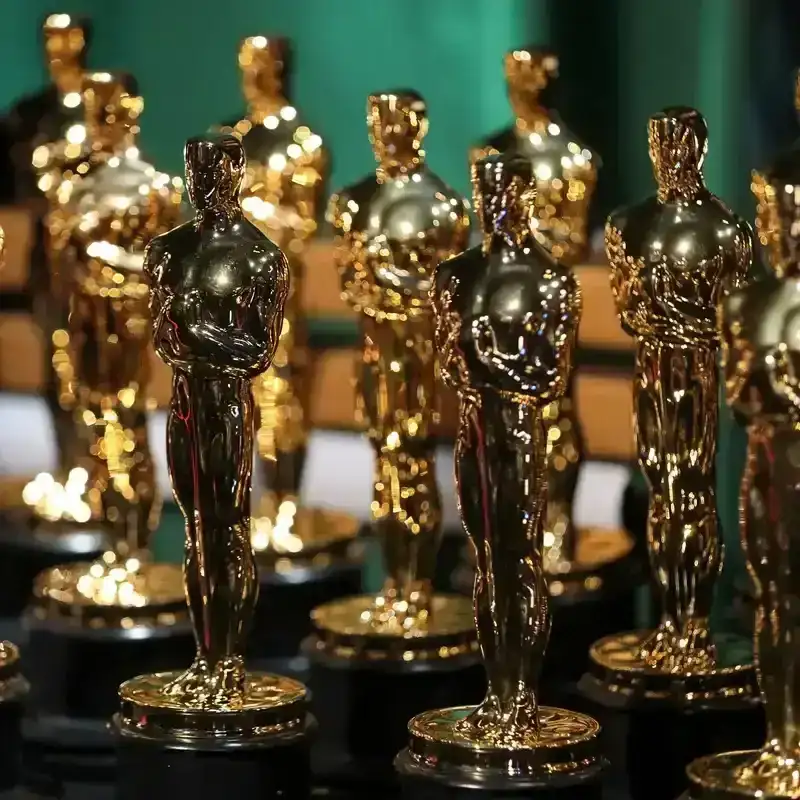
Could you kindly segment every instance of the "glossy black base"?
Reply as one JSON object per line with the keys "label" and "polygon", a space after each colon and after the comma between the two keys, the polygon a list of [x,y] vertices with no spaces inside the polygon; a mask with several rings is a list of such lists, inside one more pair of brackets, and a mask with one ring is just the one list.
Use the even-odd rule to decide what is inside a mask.
{"label": "glossy black base", "polygon": [[395,783],[394,760],[398,752],[406,746],[408,721],[417,714],[430,709],[480,702],[485,694],[485,673],[479,658],[473,655],[429,663],[394,663],[350,661],[314,653],[310,659],[310,686],[314,713],[320,727],[312,756],[313,769],[323,785],[335,788],[364,788],[380,785],[390,787]]}
{"label": "glossy black base", "polygon": [[27,644],[23,653],[23,664],[31,685],[30,716],[25,725],[25,739],[40,746],[60,748],[66,746],[77,751],[113,749],[113,741],[106,724],[119,707],[118,687],[124,681],[136,675],[178,668],[191,663],[195,650],[193,634],[187,621],[168,627],[144,629],[91,629],[56,620],[40,620],[26,613]]}
{"label": "glossy black base", "polygon": [[295,738],[288,742],[277,737],[270,745],[262,741],[261,746],[243,746],[229,747],[206,740],[203,747],[181,749],[151,740],[124,734],[117,739],[117,800],[211,800],[257,798],[261,800],[304,800],[310,796],[311,785],[308,738]]}
{"label": "glossy black base", "polygon": [[298,655],[302,643],[311,633],[311,611],[318,606],[341,597],[357,594],[361,591],[362,574],[361,565],[357,563],[343,563],[317,569],[301,569],[283,573],[269,572],[259,569],[260,587],[258,603],[248,642],[247,656],[254,659],[288,659]]}
{"label": "glossy black base", "polygon": [[692,714],[660,709],[648,712],[642,709],[630,712],[593,707],[590,712],[602,724],[607,756],[612,766],[611,781],[626,788],[629,800],[675,800],[688,786],[686,767],[698,757],[712,753],[761,747],[765,736],[763,711],[759,708],[741,708],[728,711],[705,711]]}
{"label": "glossy black base", "polygon": [[[452,773],[438,764],[434,778],[425,774],[426,770],[420,770],[404,750],[397,758],[396,767],[399,774],[403,797],[407,800],[486,800],[524,798],[535,800],[603,800],[602,766],[581,775],[554,775],[537,783],[523,782],[497,770],[485,770],[479,776],[474,770],[454,769]],[[469,788],[459,785],[466,779],[475,785]]]}
{"label": "glossy black base", "polygon": [[21,700],[11,700],[4,702],[0,702],[0,790],[10,789],[17,783],[21,774],[22,744],[21,732],[22,704]]}
{"label": "glossy black base", "polygon": [[80,561],[91,561],[100,556],[106,548],[106,538],[100,531],[64,530],[57,533],[44,530],[35,530],[12,515],[0,513],[0,617],[15,617],[23,613],[31,598],[34,579],[41,572],[56,565]]}

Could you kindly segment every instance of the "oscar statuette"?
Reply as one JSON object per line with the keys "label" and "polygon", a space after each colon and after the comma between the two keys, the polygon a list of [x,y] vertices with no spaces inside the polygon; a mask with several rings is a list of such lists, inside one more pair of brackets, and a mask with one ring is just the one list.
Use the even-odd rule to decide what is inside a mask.
{"label": "oscar statuette", "polygon": [[345,300],[361,315],[362,351],[356,366],[358,416],[364,424],[375,456],[372,528],[382,551],[385,579],[378,594],[353,596],[319,606],[312,614],[314,632],[304,648],[311,658],[311,683],[323,746],[329,747],[332,769],[361,779],[371,774],[393,776],[390,763],[404,741],[403,733],[408,716],[434,704],[452,702],[457,688],[480,696],[483,686],[470,603],[464,596],[434,594],[432,584],[441,534],[441,503],[436,479],[434,425],[438,422],[437,365],[429,291],[435,264],[464,250],[469,230],[466,202],[427,168],[422,142],[429,126],[425,102],[411,91],[387,91],[369,96],[366,119],[378,168],[374,173],[331,197],[328,211],[336,232],[337,260]]}
{"label": "oscar statuette", "polygon": [[[625,530],[577,526],[573,518],[575,495],[584,458],[580,419],[573,390],[574,371],[565,394],[544,409],[548,453],[547,464],[548,499],[543,538],[543,565],[552,601],[553,625],[542,681],[576,681],[586,669],[588,647],[598,638],[633,625],[634,592],[642,572],[633,550],[633,540]],[[570,130],[553,110],[542,106],[541,93],[558,74],[559,60],[556,53],[530,46],[507,52],[504,63],[509,99],[516,121],[472,150],[471,160],[497,152],[530,160],[536,189],[533,211],[532,230],[535,240],[563,265],[576,266],[588,253],[588,215],[600,164],[598,156]]]}
{"label": "oscar statuette", "polygon": [[[20,725],[23,708],[22,704],[28,693],[28,684],[21,673],[20,654],[18,648],[10,642],[0,640],[0,743],[0,792],[13,787],[17,782],[20,773],[21,761],[21,744]],[[0,270],[3,265],[5,242],[4,232],[0,228]]]}
{"label": "oscar statuette", "polygon": [[72,515],[72,499],[81,480],[70,480],[78,448],[74,419],[75,409],[67,329],[70,287],[58,261],[58,246],[63,237],[63,217],[60,211],[59,188],[87,168],[90,151],[81,88],[88,35],[88,23],[65,14],[51,14],[45,18],[42,29],[44,49],[52,84],[38,94],[19,101],[3,122],[9,132],[15,177],[15,202],[29,208],[34,220],[34,239],[30,257],[30,302],[43,339],[45,385],[43,396],[53,428],[57,464],[54,473],[41,473],[32,482],[29,476],[13,476],[0,482],[0,613],[11,616],[21,613],[29,598],[34,577],[42,570],[58,563],[96,557],[107,543],[101,531]]}
{"label": "oscar statuette", "polygon": [[[247,162],[240,203],[246,216],[283,250],[289,262],[291,281],[278,348],[269,370],[255,379],[253,387],[258,414],[257,451],[264,490],[255,497],[252,517],[254,550],[259,567],[260,594],[248,650],[254,656],[276,658],[296,657],[301,643],[311,631],[310,614],[315,605],[360,591],[362,570],[355,554],[359,522],[348,514],[303,506],[301,495],[307,440],[311,358],[301,306],[304,277],[304,255],[307,244],[316,231],[328,159],[321,137],[312,131],[288,97],[289,42],[282,38],[255,36],[243,41],[238,55],[244,94],[248,104],[247,116],[228,129],[241,138]],[[272,623],[273,608],[282,608],[279,626]]]}
{"label": "oscar statuette", "polygon": [[[786,800],[800,797],[800,724],[795,707],[798,665],[796,607],[798,592],[797,549],[800,472],[800,339],[797,324],[800,313],[800,239],[797,226],[800,219],[800,140],[763,173],[754,173],[752,187],[757,199],[757,232],[772,267],[772,274],[731,295],[719,310],[726,397],[734,412],[747,425],[748,449],[740,496],[741,539],[756,592],[754,657],[766,719],[766,737],[757,749],[704,756],[688,766],[690,800]],[[796,85],[796,105],[800,110],[800,78]]]}
{"label": "oscar statuette", "polygon": [[118,800],[164,800],[177,797],[216,800],[224,793],[232,797],[305,797],[308,779],[308,691],[299,681],[245,669],[243,654],[258,597],[257,568],[251,542],[250,502],[255,426],[252,380],[268,369],[277,349],[289,285],[289,268],[284,254],[241,212],[239,194],[246,166],[241,141],[227,134],[189,139],[185,148],[187,188],[195,219],[153,239],[145,252],[144,271],[149,281],[153,337],[158,355],[173,368],[172,396],[167,425],[167,457],[174,495],[186,522],[184,586],[196,643],[195,660],[187,670],[142,675],[123,683],[119,690],[121,707],[113,722],[118,738]]}
{"label": "oscar statuette", "polygon": [[581,306],[580,288],[570,268],[559,263],[536,242],[533,231],[536,184],[530,160],[519,156],[489,155],[472,164],[474,200],[483,235],[483,244],[440,264],[436,269],[432,293],[436,322],[435,339],[444,381],[458,392],[460,405],[455,455],[455,473],[461,518],[475,550],[477,566],[473,594],[475,624],[488,683],[485,699],[480,704],[427,711],[410,720],[408,746],[395,760],[409,798],[460,797],[460,792],[490,796],[600,798],[598,780],[605,764],[599,750],[599,724],[589,716],[564,709],[540,706],[538,684],[551,626],[548,589],[543,560],[543,540],[547,499],[547,440],[544,409],[563,395],[569,383]]}
{"label": "oscar statuette", "polygon": [[82,90],[95,163],[81,176],[61,188],[63,231],[59,259],[72,287],[68,329],[75,401],[75,426],[82,457],[77,461],[85,488],[74,511],[99,525],[107,532],[111,546],[92,562],[76,562],[51,568],[36,577],[32,601],[25,616],[34,718],[28,737],[57,743],[68,739],[73,750],[83,736],[85,747],[112,749],[107,722],[117,708],[119,683],[141,672],[168,669],[192,654],[192,638],[179,565],[152,563],[147,545],[161,518],[161,503],[147,434],[150,328],[147,281],[143,271],[145,247],[153,237],[173,228],[180,218],[182,182],[159,172],[142,158],[136,143],[143,103],[129,78],[93,72],[85,77]]}
{"label": "oscar statuette", "polygon": [[649,119],[649,149],[658,193],[639,204],[614,212],[606,222],[605,239],[612,291],[623,330],[636,340],[636,364],[633,384],[634,428],[640,466],[650,488],[650,503],[647,541],[654,586],[660,599],[661,617],[655,630],[625,632],[602,638],[591,646],[589,669],[581,684],[587,696],[605,708],[624,712],[627,729],[629,776],[633,798],[674,798],[685,783],[684,767],[695,756],[712,751],[716,736],[735,737],[751,728],[758,701],[752,666],[734,663],[712,635],[709,624],[714,585],[724,563],[715,496],[718,395],[717,361],[720,348],[715,309],[729,291],[744,284],[752,259],[752,229],[705,187],[702,170],[709,136],[704,118],[692,108],[667,108]]}

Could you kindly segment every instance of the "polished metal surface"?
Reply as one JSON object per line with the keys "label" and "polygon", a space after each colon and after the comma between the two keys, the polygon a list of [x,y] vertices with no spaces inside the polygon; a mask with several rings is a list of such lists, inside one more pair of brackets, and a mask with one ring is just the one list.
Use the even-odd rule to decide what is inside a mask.
{"label": "polished metal surface", "polygon": [[509,99],[515,118],[513,126],[492,135],[471,151],[471,162],[487,154],[500,153],[527,158],[531,162],[536,186],[532,227],[536,241],[562,263],[575,264],[586,255],[588,242],[587,227],[589,206],[596,186],[599,156],[574,133],[569,130],[555,111],[542,106],[540,95],[553,78],[558,77],[559,59],[555,53],[532,46],[516,49],[506,54],[504,64]]}
{"label": "polished metal surface", "polygon": [[307,443],[311,355],[307,347],[306,324],[300,306],[303,289],[305,248],[316,230],[329,158],[319,135],[310,129],[299,111],[287,98],[284,84],[288,76],[289,44],[285,39],[253,35],[243,41],[238,55],[243,91],[248,107],[246,118],[221,129],[241,138],[247,161],[242,187],[241,203],[244,214],[286,253],[292,275],[278,347],[269,370],[255,379],[253,386],[258,412],[257,448],[267,490],[254,501],[252,542],[261,567],[271,570],[280,564],[287,570],[349,559],[351,542],[359,531],[358,521],[348,515],[301,506],[300,498]]}
{"label": "polished metal surface", "polygon": [[60,239],[58,245],[59,269],[69,277],[70,311],[67,330],[76,449],[75,460],[65,480],[42,474],[24,488],[23,497],[43,517],[97,525],[108,532],[112,547],[97,562],[50,569],[37,578],[33,602],[39,615],[58,615],[92,627],[141,617],[151,621],[163,614],[171,622],[186,613],[179,567],[148,564],[148,539],[159,523],[161,506],[147,434],[147,392],[149,380],[149,332],[148,287],[142,271],[144,248],[151,238],[172,228],[179,220],[182,182],[157,171],[141,158],[136,142],[143,99],[130,92],[130,81],[103,72],[86,76],[82,88],[93,158],[83,175],[63,182],[59,189]]}
{"label": "polished metal surface", "polygon": [[34,251],[32,269],[36,271],[40,259],[46,263],[37,278],[34,300],[34,312],[45,342],[45,373],[48,377],[46,398],[55,430],[59,470],[63,474],[72,467],[71,461],[77,448],[72,421],[75,400],[71,387],[72,369],[69,357],[67,324],[70,288],[67,277],[59,266],[59,248],[65,224],[61,213],[59,188],[78,174],[85,174],[91,150],[88,135],[83,86],[87,36],[86,22],[66,14],[53,14],[46,17],[43,27],[46,60],[56,96],[48,109],[42,111],[30,136],[23,136],[15,146],[19,185],[26,185],[28,174],[33,175],[45,209],[42,252]]}
{"label": "polished metal surface", "polygon": [[27,204],[37,198],[43,186],[37,187],[43,169],[57,168],[59,163],[67,164],[79,154],[84,123],[81,93],[81,85],[89,42],[90,26],[87,19],[63,13],[55,13],[46,15],[42,22],[41,33],[44,60],[51,83],[34,95],[25,97],[13,105],[3,122],[9,136],[14,173],[14,202]]}
{"label": "polished metal surface", "polygon": [[[542,106],[540,95],[550,81],[558,75],[559,61],[556,53],[530,46],[516,49],[506,54],[504,61],[509,98],[515,118],[512,126],[491,136],[471,151],[472,161],[487,154],[498,153],[522,157],[530,161],[536,186],[532,226],[536,241],[562,263],[572,266],[585,257],[588,248],[587,233],[589,207],[597,181],[599,157],[567,127],[555,111]],[[565,395],[544,409],[548,454],[547,465],[548,501],[543,540],[544,567],[550,581],[551,594],[573,596],[597,591],[604,586],[603,568],[630,553],[633,543],[624,530],[604,532],[577,529],[573,519],[573,505],[583,458],[583,445],[578,411],[570,384]]]}
{"label": "polished metal surface", "polygon": [[149,282],[154,344],[159,355],[173,370],[173,391],[167,425],[167,458],[175,498],[186,520],[184,583],[197,646],[195,662],[186,672],[168,677],[143,676],[123,685],[122,727],[137,726],[135,709],[168,705],[190,713],[193,709],[203,711],[200,724],[207,735],[214,735],[214,719],[221,713],[242,711],[255,705],[261,709],[280,701],[280,691],[256,692],[262,679],[246,675],[242,654],[258,595],[256,566],[250,539],[250,503],[254,434],[252,379],[266,370],[277,348],[289,282],[288,264],[282,252],[243,215],[238,199],[246,161],[240,141],[229,134],[188,140],[185,150],[187,190],[196,218],[152,240],[145,251],[144,270]]}
{"label": "polished metal surface", "polygon": [[649,150],[658,189],[657,194],[637,205],[614,212],[607,221],[605,238],[613,295],[623,329],[635,339],[634,424],[639,461],[650,488],[648,547],[653,574],[663,610],[659,627],[642,640],[634,637],[632,647],[622,646],[628,633],[593,648],[592,655],[603,669],[647,681],[647,674],[707,675],[710,682],[719,682],[717,656],[708,623],[715,580],[723,566],[715,496],[718,391],[717,362],[720,346],[715,310],[728,292],[744,283],[752,260],[752,229],[704,186],[702,168],[708,141],[706,122],[695,109],[673,107],[651,117],[648,128]]}
{"label": "polished metal surface", "polygon": [[543,525],[547,499],[546,468],[547,451],[543,409],[564,394],[569,381],[581,308],[581,291],[572,270],[555,260],[535,242],[531,225],[536,187],[529,159],[496,155],[477,160],[472,169],[475,204],[483,235],[483,244],[438,265],[431,294],[436,316],[435,338],[445,383],[459,393],[460,417],[455,456],[457,492],[462,520],[476,552],[477,564],[473,596],[475,621],[488,681],[486,699],[474,709],[449,709],[417,715],[409,725],[411,742],[404,756],[415,768],[435,772],[451,768],[500,768],[507,780],[545,779],[557,772],[576,775],[602,762],[597,746],[600,725],[588,717],[571,711],[539,708],[537,685],[550,630],[548,591],[542,560]]}
{"label": "polished metal surface", "polygon": [[800,383],[797,378],[800,361],[800,253],[797,223],[800,218],[800,143],[795,144],[766,171],[753,174],[753,188],[758,204],[757,230],[772,267],[772,274],[731,295],[720,310],[720,326],[723,338],[723,364],[727,401],[748,428],[748,451],[740,498],[742,542],[756,594],[754,653],[767,724],[766,742],[760,752],[712,755],[693,764],[689,773],[693,783],[706,793],[723,792],[729,797],[800,798],[800,687],[798,683],[798,575],[800,571],[800,515]]}
{"label": "polished metal surface", "polygon": [[[411,91],[391,91],[370,95],[367,106],[367,122],[377,165],[375,173],[331,196],[328,213],[337,235],[337,258],[344,299],[361,315],[362,351],[357,367],[357,409],[375,453],[375,474],[371,524],[381,543],[386,576],[383,587],[366,614],[353,620],[367,637],[377,627],[405,637],[412,630],[419,636],[435,627],[432,582],[441,534],[441,504],[435,474],[434,426],[438,420],[437,367],[429,291],[435,265],[463,250],[468,240],[467,203],[428,169],[422,144],[429,126],[424,99]],[[317,628],[330,628],[328,621],[341,615],[337,604],[329,604],[314,612]],[[447,605],[462,605],[464,598],[449,597]],[[468,626],[459,637],[471,636]],[[447,613],[463,618],[454,608]]]}

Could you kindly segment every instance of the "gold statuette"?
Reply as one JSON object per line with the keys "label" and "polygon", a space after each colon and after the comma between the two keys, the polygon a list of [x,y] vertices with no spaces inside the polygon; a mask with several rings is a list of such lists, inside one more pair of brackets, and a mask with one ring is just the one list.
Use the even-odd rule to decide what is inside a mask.
{"label": "gold statuette", "polygon": [[599,724],[586,715],[538,705],[537,685],[550,629],[547,582],[541,554],[547,490],[546,475],[547,446],[543,410],[566,392],[581,309],[580,289],[571,269],[560,264],[535,242],[531,227],[535,190],[531,162],[524,158],[491,154],[472,165],[475,206],[483,229],[483,244],[439,265],[432,293],[436,317],[436,344],[442,363],[442,379],[460,395],[460,415],[455,457],[457,490],[462,521],[476,552],[477,566],[473,595],[475,623],[488,681],[487,696],[477,708],[461,707],[425,712],[409,722],[410,745],[398,758],[397,767],[406,774],[440,779],[457,785],[493,789],[538,785],[557,774],[562,782],[583,781],[603,767],[598,750]]}
{"label": "gold statuette", "polygon": [[243,216],[238,199],[246,161],[238,138],[223,135],[188,140],[185,151],[187,187],[196,218],[151,241],[145,253],[144,270],[149,282],[155,346],[162,359],[173,368],[173,391],[167,426],[167,455],[174,496],[186,520],[185,590],[197,646],[195,663],[185,672],[151,674],[132,679],[120,686],[121,710],[116,722],[123,738],[146,738],[171,746],[251,744],[304,732],[307,693],[303,685],[287,678],[245,671],[242,654],[258,595],[257,571],[250,536],[250,499],[254,436],[254,403],[250,382],[268,368],[277,348],[289,282],[288,266],[283,253]]}
{"label": "gold statuette", "polygon": [[249,106],[247,117],[228,130],[241,137],[247,161],[240,202],[246,216],[285,251],[292,276],[278,348],[269,370],[255,379],[253,386],[258,412],[257,448],[267,491],[256,502],[253,517],[253,547],[262,568],[280,571],[328,565],[347,558],[358,529],[357,521],[345,514],[299,506],[308,432],[307,426],[310,358],[300,305],[304,275],[304,249],[315,232],[328,159],[320,136],[312,131],[286,97],[284,85],[290,46],[285,39],[256,36],[244,40],[239,55],[244,94]]}
{"label": "gold statuette", "polygon": [[[148,542],[160,519],[161,506],[148,439],[146,397],[149,380],[149,332],[148,289],[143,270],[144,247],[155,236],[173,227],[179,218],[183,182],[158,172],[142,159],[135,143],[143,100],[135,94],[131,80],[97,72],[84,78],[83,93],[95,163],[84,175],[60,187],[64,230],[59,259],[73,286],[68,329],[76,406],[74,422],[82,457],[61,491],[70,492],[68,512],[74,519],[96,523],[109,532],[112,546],[98,561],[57,567],[39,575],[34,588],[34,610],[41,617],[61,617],[90,627],[171,624],[186,613],[180,569],[173,565],[148,563]],[[56,488],[43,486],[39,501],[48,514],[47,503],[55,504]],[[42,483],[41,477],[26,488],[30,496]]]}
{"label": "gold statuette", "polygon": [[648,547],[654,577],[662,605],[662,618],[655,632],[615,634],[594,644],[590,654],[594,676],[618,695],[691,704],[753,696],[753,676],[750,667],[721,665],[708,627],[714,584],[723,564],[715,495],[718,391],[717,362],[720,346],[715,309],[729,290],[744,283],[753,256],[751,227],[705,188],[702,167],[707,147],[707,127],[702,115],[690,108],[671,108],[649,119],[649,151],[658,188],[656,196],[610,215],[605,232],[606,251],[611,268],[611,286],[622,328],[635,339],[634,423],[639,462],[650,488]]}
{"label": "gold statuette", "polygon": [[38,270],[34,309],[45,343],[47,387],[46,398],[55,430],[58,471],[63,477],[73,466],[77,444],[72,420],[75,405],[69,349],[67,321],[71,286],[59,262],[59,248],[63,240],[65,222],[61,209],[59,189],[74,177],[87,171],[91,150],[87,128],[82,88],[87,39],[86,23],[64,14],[52,14],[45,19],[43,31],[48,68],[59,95],[59,104],[56,124],[46,126],[41,135],[48,138],[37,142],[28,157],[32,162],[25,167],[37,176],[37,186],[44,198],[47,207],[43,228],[43,250],[33,261],[32,270]]}
{"label": "gold statuette", "polygon": [[[472,161],[492,152],[522,157],[530,160],[536,187],[532,225],[535,240],[563,264],[572,266],[586,256],[589,205],[597,182],[598,156],[567,127],[554,111],[541,105],[540,95],[550,80],[558,76],[559,60],[554,53],[534,47],[523,47],[505,55],[505,72],[510,103],[515,117],[514,125],[494,135],[471,152]],[[552,596],[568,596],[603,589],[606,579],[604,567],[610,567],[632,551],[633,542],[624,531],[592,528],[577,529],[573,519],[573,504],[583,458],[583,446],[578,414],[571,383],[565,395],[544,410],[548,452],[548,502],[543,544],[543,560]]]}
{"label": "gold statuette", "polygon": [[428,125],[425,102],[413,92],[386,92],[369,96],[367,121],[378,166],[376,173],[331,197],[329,213],[337,233],[338,262],[345,300],[361,314],[362,356],[357,366],[358,408],[376,457],[371,525],[381,544],[387,578],[378,597],[355,597],[321,606],[313,614],[320,648],[328,652],[378,658],[388,650],[400,659],[436,658],[462,654],[476,647],[469,605],[464,598],[432,595],[432,582],[441,532],[441,506],[435,471],[435,445],[432,428],[438,417],[435,349],[432,341],[433,317],[428,295],[435,264],[463,250],[469,237],[466,202],[427,168],[422,144]]}
{"label": "gold statuette", "polygon": [[740,498],[741,539],[757,594],[754,645],[755,662],[767,721],[767,735],[763,750],[707,756],[689,765],[690,797],[705,800],[800,798],[800,728],[797,672],[799,664],[796,637],[799,629],[794,616],[797,609],[800,548],[800,516],[800,386],[798,378],[800,363],[800,342],[796,326],[800,313],[800,238],[797,233],[800,220],[800,188],[797,184],[800,148],[796,143],[770,170],[753,176],[753,188],[758,201],[757,230],[775,274],[731,295],[720,312],[727,400],[739,417],[747,422],[748,451]]}

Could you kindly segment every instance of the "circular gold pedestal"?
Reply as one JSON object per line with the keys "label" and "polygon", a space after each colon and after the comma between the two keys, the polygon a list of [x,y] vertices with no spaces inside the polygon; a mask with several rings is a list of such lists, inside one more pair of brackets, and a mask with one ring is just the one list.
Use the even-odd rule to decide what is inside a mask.
{"label": "circular gold pedestal", "polygon": [[132,630],[138,628],[171,627],[188,619],[182,569],[179,565],[143,562],[133,559],[118,563],[107,557],[96,562],[83,562],[51,568],[37,577],[34,586],[34,597],[30,612],[35,619],[57,620],[89,630]]}
{"label": "circular gold pedestal", "polygon": [[276,515],[266,515],[259,513],[253,514],[251,540],[259,567],[279,575],[304,571],[316,571],[325,569],[341,563],[352,563],[361,559],[357,540],[361,525],[356,518],[344,513],[323,509],[295,508],[292,503],[292,513],[281,512]]}
{"label": "circular gold pedestal", "polygon": [[590,671],[581,683],[588,694],[596,695],[600,703],[606,700],[618,705],[645,703],[655,705],[704,708],[720,708],[732,704],[754,705],[760,701],[754,670],[751,665],[739,665],[689,673],[677,673],[657,670],[645,663],[640,656],[641,644],[652,635],[652,631],[632,631],[612,635],[595,642],[590,649]]}
{"label": "circular gold pedestal", "polygon": [[608,589],[608,584],[617,581],[620,566],[625,572],[619,575],[619,579],[629,579],[631,566],[628,557],[632,554],[634,543],[629,534],[621,529],[609,529],[587,527],[578,529],[576,537],[576,547],[574,559],[550,557],[545,552],[544,565],[551,597],[567,600],[581,598]]}
{"label": "circular gold pedestal", "polygon": [[258,672],[247,672],[244,695],[239,702],[226,705],[186,704],[181,698],[166,691],[182,673],[172,672],[141,676],[123,683],[119,690],[121,701],[120,712],[115,721],[121,735],[162,742],[166,746],[195,746],[202,749],[204,745],[211,747],[261,745],[268,739],[289,739],[304,735],[307,723],[308,692],[303,684],[289,678]]}
{"label": "circular gold pedestal", "polygon": [[687,769],[690,785],[688,796],[692,800],[743,800],[747,798],[762,800],[795,800],[800,797],[800,775],[794,760],[788,763],[772,753],[761,751],[738,751],[702,757],[691,763]]}
{"label": "circular gold pedestal", "polygon": [[19,649],[9,641],[0,641],[0,703],[8,702],[17,700],[27,693],[29,687],[27,682],[21,673]]}
{"label": "circular gold pedestal", "polygon": [[408,726],[410,736],[408,748],[398,756],[396,766],[400,772],[411,777],[425,778],[464,788],[500,789],[545,787],[554,788],[586,782],[594,779],[605,766],[599,743],[600,726],[593,718],[580,713],[559,708],[539,707],[540,729],[539,735],[528,740],[510,743],[485,735],[475,734],[473,728],[464,728],[459,724],[473,711],[474,707],[457,707],[425,712],[413,718]]}
{"label": "circular gold pedestal", "polygon": [[437,594],[434,598],[430,619],[423,625],[407,628],[393,620],[380,624],[373,623],[374,596],[359,596],[346,598],[320,606],[313,611],[312,618],[315,633],[310,649],[326,655],[353,661],[368,661],[428,662],[461,656],[478,651],[471,600],[462,596]]}

